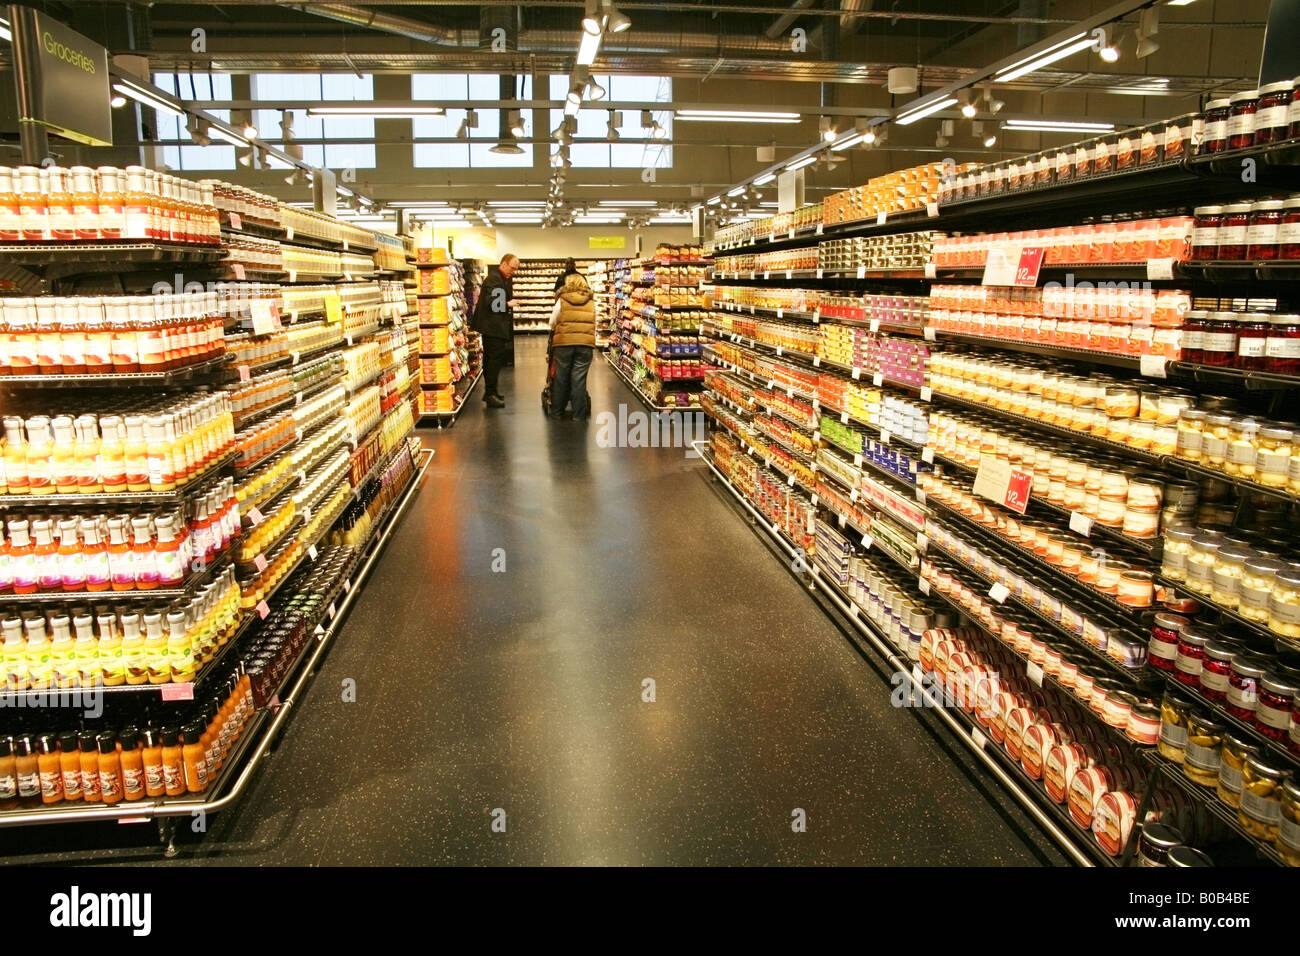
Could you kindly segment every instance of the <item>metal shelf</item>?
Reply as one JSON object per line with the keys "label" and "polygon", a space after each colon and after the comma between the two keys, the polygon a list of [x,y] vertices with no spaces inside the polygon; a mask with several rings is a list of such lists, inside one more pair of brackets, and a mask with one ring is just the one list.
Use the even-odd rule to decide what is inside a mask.
{"label": "metal shelf", "polygon": [[30,495],[0,495],[0,509],[7,507],[54,507],[84,505],[119,507],[137,506],[162,510],[166,507],[178,505],[197,491],[206,491],[210,486],[212,478],[233,462],[236,452],[229,451],[215,461],[202,473],[176,490],[163,492],[120,492],[87,494],[75,493],[59,493]]}
{"label": "metal shelf", "polygon": [[260,458],[246,466],[234,468],[233,473],[236,480],[241,480],[248,477],[268,462],[297,445],[299,437],[291,437],[288,441],[276,448],[264,454]]}
{"label": "metal shelf", "polygon": [[1185,583],[1173,581],[1163,576],[1157,576],[1156,582],[1195,600],[1204,607],[1214,611],[1223,619],[1232,623],[1261,639],[1271,643],[1280,642],[1289,643],[1287,639],[1270,631],[1265,625],[1243,618],[1236,612],[1214,602],[1209,595],[1203,595],[1187,587]]}
{"label": "metal shelf", "polygon": [[234,427],[236,432],[242,431],[252,424],[260,421],[278,412],[292,408],[295,404],[295,400],[291,392],[291,396],[239,417],[234,417]]}
{"label": "metal shelf", "polygon": [[63,375],[0,375],[0,386],[11,385],[72,388],[149,386],[150,385],[165,386],[200,378],[225,369],[229,358],[224,354],[205,361],[162,372],[121,372]]}
{"label": "metal shelf", "polygon": [[1067,359],[1088,364],[1122,369],[1137,372],[1140,368],[1140,357],[1108,352],[1057,346],[1022,340],[1012,340],[934,329],[936,343],[949,342],[966,344],[984,348]]}
{"label": "metal shelf", "polygon": [[1236,386],[1248,390],[1273,390],[1293,388],[1300,388],[1300,375],[1290,375],[1256,371],[1251,371],[1181,362],[1171,362],[1166,365],[1167,372],[1190,378],[1199,383]]}
{"label": "metal shelf", "polygon": [[[657,406],[651,400],[626,374],[606,352],[606,360],[614,371],[633,391],[651,411],[660,412],[675,412],[694,413],[701,412],[702,408],[698,405],[682,406]],[[656,376],[650,376],[664,384],[669,381],[684,381],[682,380],[666,380],[660,379]],[[683,380],[693,383],[702,381],[703,376],[699,379]]]}
{"label": "metal shelf", "polygon": [[[236,561],[237,577],[241,571],[248,576],[240,578],[241,587],[248,581],[256,580],[264,571],[256,571],[254,562],[258,556],[265,557],[269,566],[273,563],[279,552],[285,544],[291,541],[297,533],[306,523],[300,513],[296,513],[285,530],[276,538],[249,561]],[[252,574],[246,574],[250,568],[254,569]],[[268,594],[263,600],[270,599]]]}
{"label": "metal shelf", "polygon": [[168,588],[90,591],[86,590],[38,592],[29,594],[6,593],[0,600],[4,603],[27,604],[75,603],[79,602],[104,603],[131,601],[143,602],[176,600],[191,596],[197,588],[205,584],[227,565],[228,559],[238,545],[237,541],[218,554],[199,571],[191,573],[180,586]]}

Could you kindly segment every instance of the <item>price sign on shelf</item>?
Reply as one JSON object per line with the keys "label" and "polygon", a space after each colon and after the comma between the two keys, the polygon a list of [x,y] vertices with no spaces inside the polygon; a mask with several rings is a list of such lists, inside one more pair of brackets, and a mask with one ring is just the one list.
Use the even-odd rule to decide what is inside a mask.
{"label": "price sign on shelf", "polygon": [[255,609],[261,619],[264,620],[269,617],[270,611],[269,606],[264,599],[263,601],[259,602]]}
{"label": "price sign on shelf", "polygon": [[883,386],[883,375],[880,371],[873,374],[873,386],[878,387]]}
{"label": "price sign on shelf", "polygon": [[265,518],[258,508],[254,507],[247,512],[248,518],[254,527],[260,524]]}
{"label": "price sign on shelf", "polygon": [[1012,467],[1010,463],[990,455],[982,455],[973,488],[974,493],[1022,514],[1026,511],[1033,482],[1033,473]]}
{"label": "price sign on shelf", "polygon": [[231,228],[235,230],[242,230],[242,220],[240,214],[231,211],[228,215]]}
{"label": "price sign on shelf", "polygon": [[234,263],[232,266],[232,272],[237,280],[244,280],[246,277],[245,267],[243,263]]}
{"label": "price sign on shelf", "polygon": [[188,683],[170,683],[160,685],[161,700],[166,701],[189,701],[194,699],[194,684]]}
{"label": "price sign on shelf", "polygon": [[1044,675],[1044,670],[1041,665],[1031,661],[1026,664],[1026,673],[1029,679],[1037,686],[1042,687]]}
{"label": "price sign on shelf", "polygon": [[308,547],[308,553],[309,557],[312,561],[316,560],[318,553],[317,547],[313,544]]}
{"label": "price sign on shelf", "polygon": [[1093,524],[1093,518],[1079,512],[1072,512],[1070,517],[1069,526],[1071,530],[1085,537],[1090,536]]}
{"label": "price sign on shelf", "polygon": [[251,380],[251,372],[248,365],[239,365],[238,368],[239,382],[247,382]]}
{"label": "price sign on shelf", "polygon": [[1010,594],[1009,590],[1003,583],[995,583],[990,589],[988,593],[990,598],[999,604],[1003,603]]}
{"label": "price sign on shelf", "polygon": [[265,571],[268,565],[267,560],[263,554],[258,554],[254,560],[254,565],[259,573]]}
{"label": "price sign on shelf", "polygon": [[1147,263],[1147,279],[1152,280],[1168,280],[1174,278],[1174,266],[1175,260],[1171,257],[1149,259]]}
{"label": "price sign on shelf", "polygon": [[268,299],[253,299],[249,303],[254,335],[268,335],[276,331],[280,326],[278,305]]}
{"label": "price sign on shelf", "polygon": [[880,321],[877,317],[870,320],[869,328],[870,332],[875,333],[879,332],[880,328]]}
{"label": "price sign on shelf", "polygon": [[1166,360],[1164,355],[1140,355],[1140,374],[1147,377],[1167,378]]}
{"label": "price sign on shelf", "polygon": [[1013,242],[1002,242],[993,244],[989,251],[981,284],[988,286],[1019,286],[1032,287],[1037,285],[1045,251],[1042,246],[1026,246]]}

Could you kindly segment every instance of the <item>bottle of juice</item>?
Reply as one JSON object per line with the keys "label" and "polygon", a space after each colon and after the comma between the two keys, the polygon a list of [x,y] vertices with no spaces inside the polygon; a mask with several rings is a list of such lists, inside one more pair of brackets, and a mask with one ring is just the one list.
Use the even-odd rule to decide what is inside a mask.
{"label": "bottle of juice", "polygon": [[123,798],[127,801],[142,800],[146,794],[145,775],[142,746],[138,729],[132,726],[123,727],[119,737],[120,749],[120,761],[123,790]]}
{"label": "bottle of juice", "polygon": [[18,798],[20,803],[28,806],[39,805],[41,791],[38,759],[34,742],[29,734],[20,734],[15,738],[16,768]]}
{"label": "bottle of juice", "polygon": [[5,675],[5,688],[10,691],[24,691],[28,685],[28,666],[26,654],[26,642],[21,618],[4,618],[0,623],[0,630],[4,634],[3,656]]}
{"label": "bottle of juice", "polygon": [[107,523],[109,532],[108,557],[113,591],[124,591],[136,589],[136,567],[133,552],[128,538],[130,518],[125,516],[110,518]]}
{"label": "bottle of juice", "polygon": [[83,414],[74,419],[74,453],[76,484],[76,491],[86,494],[96,494],[103,492],[103,483],[100,477],[99,468],[100,440],[96,416],[89,414]]}
{"label": "bottle of juice", "polygon": [[133,492],[145,492],[150,490],[149,460],[144,417],[139,415],[127,415],[124,419],[126,430],[125,463],[127,490]]}
{"label": "bottle of juice", "polygon": [[63,801],[62,774],[56,736],[46,733],[37,737],[38,768],[41,802],[46,805]]}
{"label": "bottle of juice", "polygon": [[59,541],[57,553],[57,563],[60,579],[60,588],[66,592],[84,591],[86,587],[86,567],[85,556],[80,542],[79,529],[80,519],[74,517],[57,521],[57,532]]}
{"label": "bottle of juice", "polygon": [[11,374],[17,376],[28,376],[39,374],[38,343],[38,316],[34,299],[22,297],[9,300],[5,304],[5,314],[8,327],[9,365]]}
{"label": "bottle of juice", "polygon": [[178,683],[186,683],[194,681],[195,671],[194,649],[192,645],[188,621],[184,612],[169,612],[167,616],[168,639],[167,646],[167,656],[170,663],[171,680]]}
{"label": "bottle of juice", "polygon": [[23,419],[16,416],[5,416],[3,420],[4,436],[4,464],[6,484],[9,494],[24,495],[30,490],[27,475],[25,436]]}
{"label": "bottle of juice", "polygon": [[[114,373],[118,374],[139,372],[140,368],[139,361],[139,348],[133,318],[133,310],[139,309],[139,297],[116,296],[108,299],[105,306],[106,320],[111,333],[110,352]],[[152,306],[146,296],[145,303],[151,310]]]}
{"label": "bottle of juice", "polygon": [[28,242],[39,242],[46,241],[50,238],[48,215],[48,198],[41,188],[41,170],[33,166],[18,167],[19,185],[18,199],[22,239]]}
{"label": "bottle of juice", "polygon": [[98,657],[98,640],[94,632],[92,615],[86,613],[75,614],[72,620],[75,638],[74,652],[83,687],[99,686],[103,680],[103,675]]}
{"label": "bottle of juice", "polygon": [[28,686],[34,690],[43,690],[52,688],[52,677],[53,663],[51,655],[51,644],[47,631],[46,622],[43,617],[29,617],[24,622],[26,641],[26,652],[28,671]]}
{"label": "bottle of juice", "polygon": [[216,725],[215,720],[217,708],[217,704],[209,702],[203,709],[202,718],[198,723],[202,730],[200,742],[204,749],[205,763],[208,781],[213,781],[220,766],[219,739],[216,732]]}
{"label": "bottle of juice", "polygon": [[62,350],[59,326],[60,309],[59,303],[68,301],[64,298],[47,296],[35,299],[37,319],[36,341],[37,351],[37,371],[44,375],[62,375]]}
{"label": "bottle of juice", "polygon": [[32,535],[35,545],[33,550],[37,576],[37,591],[42,592],[60,591],[62,584],[62,576],[59,563],[58,546],[54,539],[52,523],[46,519],[37,519],[32,522]]}
{"label": "bottle of juice", "polygon": [[140,614],[131,611],[121,615],[122,649],[127,684],[135,686],[149,683],[149,666],[144,634],[141,629]]}
{"label": "bottle of juice", "polygon": [[86,371],[91,374],[108,374],[114,371],[112,329],[106,316],[106,311],[102,300],[95,297],[82,297],[78,302],[79,321],[84,331],[86,343],[85,348]]}
{"label": "bottle of juice", "polygon": [[172,450],[167,441],[165,428],[166,416],[160,415],[148,415],[145,420],[145,430],[147,454],[147,464],[149,472],[149,491],[160,492],[174,490],[176,486]]}
{"label": "bottle of juice", "polygon": [[163,420],[163,441],[170,459],[167,466],[172,475],[175,488],[184,488],[188,482],[190,474],[186,451],[186,444],[179,426],[182,417],[175,413],[167,413],[162,416]]}
{"label": "bottle of juice", "polygon": [[101,798],[105,804],[116,804],[124,798],[121,762],[116,734],[112,731],[104,731],[96,737],[98,748],[98,770],[100,793]]}
{"label": "bottle of juice", "polygon": [[126,682],[126,676],[121,634],[118,628],[116,615],[110,613],[101,613],[97,618],[99,637],[97,654],[101,669],[104,686],[123,686]]}
{"label": "bottle of juice", "polygon": [[91,592],[100,592],[109,590],[112,580],[107,547],[101,538],[101,524],[103,515],[81,520],[81,531],[83,539],[82,552],[83,556],[85,588]]}
{"label": "bottle of juice", "polygon": [[123,417],[116,415],[106,415],[99,418],[100,437],[97,467],[102,481],[104,493],[115,493],[127,491],[126,466],[125,454],[127,433]]}
{"label": "bottle of juice", "polygon": [[122,239],[125,231],[125,223],[123,171],[119,168],[110,166],[101,166],[96,170],[99,181],[99,187],[97,199],[100,237],[109,241]]}
{"label": "bottle of juice", "polygon": [[14,243],[22,240],[22,235],[19,205],[15,181],[15,171],[9,167],[0,167],[0,243]]}
{"label": "bottle of juice", "polygon": [[51,645],[52,675],[53,685],[61,689],[78,687],[80,683],[80,672],[75,651],[75,643],[72,636],[70,618],[65,614],[59,613],[49,617],[49,628],[52,636]]}
{"label": "bottle of juice", "polygon": [[63,732],[58,736],[59,766],[64,800],[70,801],[82,799],[79,752],[76,732]]}
{"label": "bottle of juice", "polygon": [[159,372],[165,370],[166,352],[162,325],[157,314],[160,307],[159,300],[170,299],[170,296],[160,295],[153,297],[155,301],[146,303],[140,310],[140,314],[135,316],[139,346],[139,362],[141,371],[147,373]]}
{"label": "bottle of juice", "polygon": [[172,681],[171,665],[168,653],[167,635],[164,630],[162,617],[158,612],[144,614],[145,634],[145,649],[149,673],[149,684],[164,684]]}
{"label": "bottle of juice", "polygon": [[155,547],[153,522],[148,516],[131,518],[133,537],[132,554],[135,577],[135,587],[140,590],[152,590],[157,588],[159,581]]}
{"label": "bottle of juice", "polygon": [[76,234],[79,241],[97,241],[100,237],[99,212],[95,181],[95,173],[91,168],[83,166],[72,166],[69,171],[70,184],[74,215],[76,224]]}
{"label": "bottle of juice", "polygon": [[27,460],[26,464],[29,487],[29,493],[36,495],[53,493],[51,461],[52,457],[52,439],[50,418],[42,415],[28,418],[25,424],[27,437],[26,456]]}
{"label": "bottle of juice", "polygon": [[145,794],[150,797],[163,796],[166,792],[166,786],[162,755],[163,750],[159,731],[153,728],[146,728],[143,733],[142,761],[145,785]]}
{"label": "bottle of juice", "polygon": [[0,738],[0,809],[14,809],[18,804],[18,791],[16,758],[14,752],[14,743],[11,737],[5,736]]}
{"label": "bottle of juice", "polygon": [[82,321],[80,304],[74,299],[66,298],[59,309],[58,320],[58,334],[61,351],[60,361],[65,375],[84,374],[86,370],[86,336]]}
{"label": "bottle of juice", "polygon": [[4,524],[0,523],[0,594],[7,594],[12,593],[13,583],[13,564],[8,541],[2,538]]}
{"label": "bottle of juice", "polygon": [[67,183],[65,169],[56,166],[46,167],[49,180],[47,203],[50,237],[53,241],[73,241],[77,238],[76,220],[72,196]]}
{"label": "bottle of juice", "polygon": [[185,762],[183,748],[181,744],[179,731],[172,727],[164,727],[159,731],[162,744],[162,758],[165,792],[167,796],[177,796],[186,792]]}
{"label": "bottle of juice", "polygon": [[98,768],[98,746],[93,732],[83,731],[78,736],[81,791],[83,800],[87,802],[101,802],[101,795]]}
{"label": "bottle of juice", "polygon": [[53,434],[53,453],[51,463],[51,474],[55,492],[62,494],[74,493],[79,489],[76,433],[73,417],[65,415],[55,417],[50,421]]}
{"label": "bottle of juice", "polygon": [[147,171],[141,166],[133,165],[125,168],[125,180],[124,201],[125,213],[123,239],[146,241],[157,238],[156,224],[151,222],[152,200],[148,192],[148,180]]}
{"label": "bottle of juice", "polygon": [[202,792],[207,787],[207,763],[202,742],[203,728],[199,725],[191,724],[182,729],[184,774],[186,790],[192,793]]}
{"label": "bottle of juice", "polygon": [[159,517],[156,522],[157,538],[154,548],[158,586],[164,588],[177,588],[184,582],[186,574],[185,566],[182,560],[181,541],[177,534],[175,515],[165,515]]}

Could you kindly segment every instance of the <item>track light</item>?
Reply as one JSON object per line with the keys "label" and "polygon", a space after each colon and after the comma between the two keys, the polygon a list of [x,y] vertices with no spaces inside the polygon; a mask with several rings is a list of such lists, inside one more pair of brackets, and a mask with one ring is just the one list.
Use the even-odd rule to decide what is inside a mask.
{"label": "track light", "polygon": [[988,112],[995,114],[1005,107],[1005,102],[996,98],[993,92],[991,83],[985,83],[984,88],[984,94],[983,98]]}
{"label": "track light", "polygon": [[640,117],[640,125],[642,129],[651,129],[655,124],[651,111],[647,109],[642,109]]}
{"label": "track light", "polygon": [[936,147],[941,148],[946,147],[949,143],[949,139],[940,132],[936,137],[935,143]]}
{"label": "track light", "polygon": [[963,117],[969,119],[973,119],[977,114],[977,108],[975,104],[968,94],[962,95],[962,103],[960,111]]}
{"label": "track light", "polygon": [[514,137],[521,137],[525,135],[525,129],[522,117],[522,111],[515,109],[511,109],[508,115],[508,126],[509,130]]}
{"label": "track light", "polygon": [[631,22],[629,18],[611,4],[606,4],[607,13],[606,24],[609,31],[613,33],[620,33],[626,31],[631,26]]}
{"label": "track light", "polygon": [[127,102],[126,97],[115,93],[110,100],[110,104],[112,108],[117,109],[123,107]]}
{"label": "track light", "polygon": [[570,90],[566,97],[566,104],[577,107],[582,103],[583,88],[583,84],[575,84]]}
{"label": "track light", "polygon": [[257,128],[250,119],[245,121],[242,130],[243,135],[249,139],[257,138],[259,134]]}
{"label": "track light", "polygon": [[581,23],[584,32],[593,36],[599,36],[604,26],[604,19],[599,10],[600,5],[599,0],[586,0],[584,16]]}
{"label": "track light", "polygon": [[821,139],[826,143],[834,142],[838,135],[829,117],[824,116],[819,118],[819,128]]}
{"label": "track light", "polygon": [[591,101],[598,101],[604,99],[607,91],[594,79],[589,80],[585,91],[587,99]]}
{"label": "track light", "polygon": [[1118,61],[1120,57],[1120,52],[1109,27],[1105,28],[1101,28],[1101,35],[1099,41],[1099,46],[1097,51],[1100,59],[1104,62],[1109,63],[1114,63]]}
{"label": "track light", "polygon": [[991,133],[983,138],[983,147],[990,148],[997,144],[997,137],[995,133]]}
{"label": "track light", "polygon": [[611,143],[620,141],[618,114],[611,110],[608,115],[608,127],[606,141]]}
{"label": "track light", "polygon": [[653,139],[660,140],[666,139],[667,135],[668,135],[666,129],[657,122],[654,122],[652,130],[652,135]]}
{"label": "track light", "polygon": [[1150,7],[1142,11],[1137,32],[1138,40],[1135,53],[1137,58],[1142,59],[1154,53],[1159,50],[1159,43],[1155,40],[1159,27],[1157,7]]}

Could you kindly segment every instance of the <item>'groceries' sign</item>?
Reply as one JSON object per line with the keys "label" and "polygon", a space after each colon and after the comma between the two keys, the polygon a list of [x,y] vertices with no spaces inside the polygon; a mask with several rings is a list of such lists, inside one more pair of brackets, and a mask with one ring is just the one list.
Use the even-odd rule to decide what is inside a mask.
{"label": "'groceries' sign", "polygon": [[24,65],[30,80],[30,99],[23,104],[22,121],[43,124],[53,133],[89,145],[112,145],[111,116],[107,54],[105,48],[38,11],[21,6],[13,29],[24,51]]}

